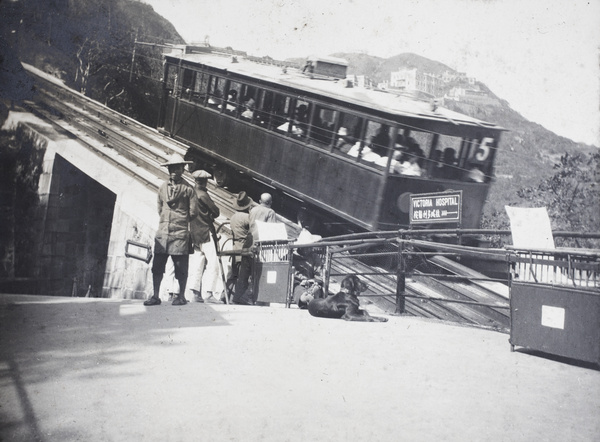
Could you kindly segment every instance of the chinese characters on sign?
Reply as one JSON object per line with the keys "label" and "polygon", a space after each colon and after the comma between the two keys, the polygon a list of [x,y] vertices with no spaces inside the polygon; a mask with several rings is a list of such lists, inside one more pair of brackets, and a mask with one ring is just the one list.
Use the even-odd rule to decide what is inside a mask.
{"label": "chinese characters on sign", "polygon": [[414,194],[410,196],[410,224],[439,223],[461,223],[462,201],[462,191],[447,192],[431,194]]}

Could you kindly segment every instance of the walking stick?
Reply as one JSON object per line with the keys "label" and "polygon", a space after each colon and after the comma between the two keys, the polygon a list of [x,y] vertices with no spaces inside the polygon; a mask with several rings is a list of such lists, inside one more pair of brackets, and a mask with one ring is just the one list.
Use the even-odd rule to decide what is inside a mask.
{"label": "walking stick", "polygon": [[219,243],[218,238],[214,224],[214,219],[212,214],[210,210],[203,201],[198,198],[198,202],[201,208],[205,208],[207,212],[208,221],[207,222],[214,244],[220,271],[224,285],[223,289],[225,293],[226,304],[229,304],[229,295],[227,287],[227,279],[225,275],[223,267],[219,250]]}
{"label": "walking stick", "polygon": [[209,229],[211,233],[211,236],[215,245],[218,263],[222,278],[223,282],[226,302],[226,304],[229,304],[229,294],[227,286],[227,280],[226,276],[224,272],[223,265],[221,260],[221,256],[219,250],[219,243],[216,231],[214,226],[214,222],[209,222]]}

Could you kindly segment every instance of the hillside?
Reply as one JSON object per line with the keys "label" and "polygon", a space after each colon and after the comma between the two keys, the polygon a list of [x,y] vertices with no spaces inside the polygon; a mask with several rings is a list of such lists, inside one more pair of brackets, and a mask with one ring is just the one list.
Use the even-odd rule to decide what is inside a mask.
{"label": "hillside", "polygon": [[[171,23],[155,13],[151,6],[134,0],[17,0],[0,2],[1,32],[6,45],[2,45],[3,59],[18,58],[22,61],[33,65],[65,81],[67,85],[113,108],[147,124],[155,125],[158,108],[162,70],[161,50],[134,45],[135,41],[158,43],[184,43]],[[17,72],[3,63],[3,73],[12,73],[10,77],[14,79]],[[3,96],[10,92],[9,88],[2,88]],[[132,64],[134,46],[136,51],[136,56]]]}

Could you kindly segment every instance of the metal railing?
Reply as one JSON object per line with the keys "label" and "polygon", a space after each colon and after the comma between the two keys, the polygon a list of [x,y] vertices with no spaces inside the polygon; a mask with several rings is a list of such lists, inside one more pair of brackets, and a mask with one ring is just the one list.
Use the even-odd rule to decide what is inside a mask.
{"label": "metal railing", "polygon": [[583,288],[592,288],[600,289],[600,250],[562,248],[558,249],[519,249],[507,246],[508,260],[511,264],[511,281],[530,282],[558,286],[565,286]]}
{"label": "metal railing", "polygon": [[[461,281],[505,284],[508,288],[511,278],[551,284],[564,284],[595,289],[599,288],[600,250],[590,249],[559,248],[549,251],[522,251],[509,246],[502,248],[479,247],[460,245],[465,238],[484,235],[511,235],[509,230],[475,229],[437,229],[433,230],[404,230],[392,232],[371,232],[340,236],[313,244],[289,245],[290,249],[303,250],[310,254],[310,249],[317,249],[323,258],[321,273],[324,293],[328,293],[331,278],[348,274],[331,269],[349,267],[341,264],[345,260],[352,260],[357,264],[366,260],[389,257],[395,264],[388,268],[357,265],[352,266],[354,275],[375,278],[384,278],[390,288],[390,280],[395,280],[395,292],[390,291],[368,296],[395,297],[395,314],[405,313],[407,298],[441,304],[458,304],[495,309],[509,309],[507,299],[505,305],[462,299],[453,299],[408,293],[407,288],[407,278],[430,278],[440,281]],[[473,274],[469,275],[434,273],[416,270],[410,261],[427,259],[433,256],[460,258],[466,257],[506,263],[506,278],[494,278]],[[600,234],[572,232],[553,232],[554,237],[573,238],[600,238]],[[454,238],[454,243],[435,242],[427,238],[437,235]],[[378,247],[379,251],[365,251]],[[382,250],[387,246],[390,250]]]}

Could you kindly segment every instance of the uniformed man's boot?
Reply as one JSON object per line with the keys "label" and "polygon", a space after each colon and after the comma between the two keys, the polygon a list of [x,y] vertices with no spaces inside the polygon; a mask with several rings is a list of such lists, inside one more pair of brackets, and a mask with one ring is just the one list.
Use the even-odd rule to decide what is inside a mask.
{"label": "uniformed man's boot", "polygon": [[161,300],[159,297],[153,296],[152,297],[145,301],[144,302],[143,304],[146,306],[150,306],[159,305],[161,304]]}

